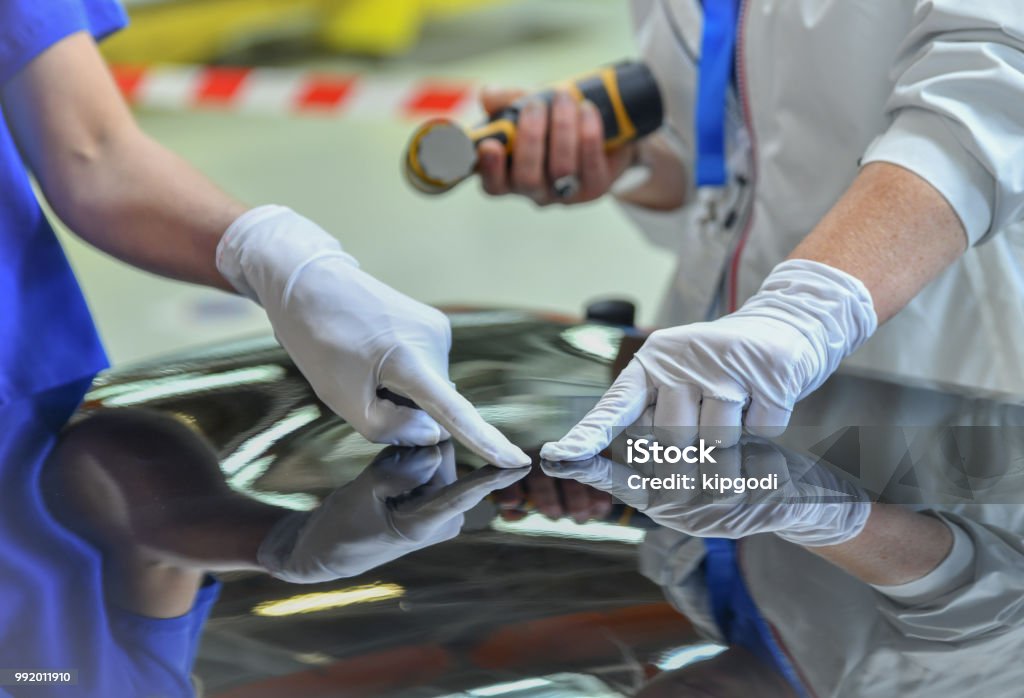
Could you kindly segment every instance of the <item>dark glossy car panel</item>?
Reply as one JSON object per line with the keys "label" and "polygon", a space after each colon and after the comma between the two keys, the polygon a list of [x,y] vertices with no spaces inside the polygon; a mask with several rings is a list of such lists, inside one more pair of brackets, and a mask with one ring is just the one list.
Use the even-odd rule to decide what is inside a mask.
{"label": "dark glossy car panel", "polygon": [[[263,696],[618,695],[636,688],[657,663],[669,662],[690,647],[703,648],[688,622],[665,602],[659,589],[637,572],[636,550],[643,528],[617,522],[626,514],[620,505],[605,522],[550,521],[534,511],[518,521],[503,521],[493,501],[485,501],[469,513],[459,538],[412,554],[363,575],[329,584],[294,586],[261,574],[235,573],[221,575],[225,585],[206,630],[196,670],[207,696]],[[142,406],[171,414],[204,435],[219,454],[225,479],[233,489],[275,505],[304,510],[363,470],[379,450],[325,408],[279,346],[270,338],[246,340],[101,375],[81,412]],[[489,420],[522,446],[535,448],[562,433],[589,408],[610,382],[612,365],[627,330],[600,323],[572,324],[514,311],[453,313],[452,379]],[[460,470],[482,465],[474,455],[458,449]]]}

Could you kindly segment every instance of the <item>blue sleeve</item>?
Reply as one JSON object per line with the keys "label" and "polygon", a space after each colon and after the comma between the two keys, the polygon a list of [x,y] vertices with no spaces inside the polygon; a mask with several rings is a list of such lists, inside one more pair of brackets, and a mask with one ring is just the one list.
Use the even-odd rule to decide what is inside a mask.
{"label": "blue sleeve", "polygon": [[87,31],[98,41],[127,25],[127,17],[118,0],[0,0],[0,88],[4,85],[41,53],[65,37],[80,31]]}
{"label": "blue sleeve", "polygon": [[109,613],[112,629],[124,654],[123,675],[136,689],[134,695],[175,697],[192,695],[190,678],[204,627],[221,589],[221,583],[208,575],[197,595],[192,609],[184,615],[166,619],[149,618],[111,607]]}

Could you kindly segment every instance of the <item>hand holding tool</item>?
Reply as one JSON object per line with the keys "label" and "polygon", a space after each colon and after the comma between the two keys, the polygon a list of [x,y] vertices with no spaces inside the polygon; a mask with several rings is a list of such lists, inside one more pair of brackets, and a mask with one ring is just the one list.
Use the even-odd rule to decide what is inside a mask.
{"label": "hand holding tool", "polygon": [[[494,115],[484,124],[467,130],[451,120],[437,119],[429,121],[419,127],[412,137],[404,159],[405,175],[414,188],[428,194],[438,194],[448,191],[473,173],[477,163],[477,146],[484,140],[491,139],[501,142],[509,154],[514,150],[519,114],[524,105],[538,98],[549,105],[558,91],[565,90],[578,101],[590,101],[598,108],[603,122],[606,149],[612,149],[650,134],[662,126],[664,112],[660,89],[650,69],[641,62],[623,62],[518,100]],[[571,196],[578,183],[567,177],[554,182],[555,190],[563,197]]]}

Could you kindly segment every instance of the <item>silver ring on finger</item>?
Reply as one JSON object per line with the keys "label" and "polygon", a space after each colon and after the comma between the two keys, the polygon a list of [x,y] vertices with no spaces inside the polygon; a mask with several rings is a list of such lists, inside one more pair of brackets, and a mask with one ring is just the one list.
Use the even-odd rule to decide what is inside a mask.
{"label": "silver ring on finger", "polygon": [[560,199],[568,199],[574,197],[580,191],[580,182],[579,177],[575,174],[570,174],[555,179],[552,185],[552,189],[556,197]]}

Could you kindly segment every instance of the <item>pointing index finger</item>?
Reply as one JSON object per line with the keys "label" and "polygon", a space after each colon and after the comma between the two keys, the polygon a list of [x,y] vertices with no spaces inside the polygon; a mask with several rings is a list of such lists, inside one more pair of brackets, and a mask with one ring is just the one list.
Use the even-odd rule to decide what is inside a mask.
{"label": "pointing index finger", "polygon": [[648,384],[646,370],[634,357],[593,409],[558,442],[545,444],[540,454],[543,458],[553,461],[579,460],[592,457],[604,450],[620,431],[633,424],[652,402],[654,391]]}
{"label": "pointing index finger", "polygon": [[470,402],[464,397],[445,379],[429,368],[424,367],[414,376],[407,375],[395,386],[446,429],[453,437],[489,463],[503,468],[519,468],[531,463],[530,457],[512,443],[497,429],[485,421]]}

